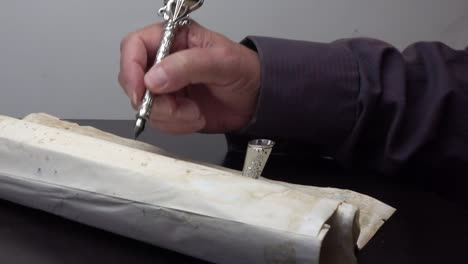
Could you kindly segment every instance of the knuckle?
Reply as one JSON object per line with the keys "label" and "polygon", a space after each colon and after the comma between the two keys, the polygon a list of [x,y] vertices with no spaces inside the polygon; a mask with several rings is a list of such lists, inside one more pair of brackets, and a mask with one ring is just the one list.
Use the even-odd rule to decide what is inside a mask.
{"label": "knuckle", "polygon": [[190,29],[187,34],[187,41],[190,47],[209,48],[214,46],[213,36],[212,32],[198,26],[197,26],[190,28]]}
{"label": "knuckle", "polygon": [[219,59],[215,59],[215,63],[218,67],[218,71],[222,76],[226,77],[231,75],[233,69],[237,70],[240,68],[241,64],[241,57],[238,50],[235,46],[231,45],[227,46],[224,46],[219,48],[215,54],[216,58],[220,58]]}
{"label": "knuckle", "polygon": [[137,33],[135,32],[133,32],[128,34],[121,40],[120,47],[120,51],[122,52],[126,46],[137,38],[138,38]]}
{"label": "knuckle", "polygon": [[200,46],[201,42],[201,38],[199,30],[198,30],[195,28],[188,26],[190,27],[189,29],[187,35],[188,43],[192,46]]}
{"label": "knuckle", "polygon": [[231,46],[222,46],[224,47],[220,47],[218,51],[218,56],[219,56],[223,59],[224,63],[228,65],[232,65],[238,63],[239,61],[240,56],[238,54],[238,50]]}

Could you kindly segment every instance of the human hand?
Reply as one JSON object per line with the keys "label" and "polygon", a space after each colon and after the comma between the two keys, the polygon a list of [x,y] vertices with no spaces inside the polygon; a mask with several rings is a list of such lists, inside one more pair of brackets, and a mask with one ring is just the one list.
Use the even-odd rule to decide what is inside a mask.
{"label": "human hand", "polygon": [[140,103],[145,93],[145,88],[149,89],[155,96],[149,122],[152,126],[168,133],[181,134],[198,132],[213,133],[222,133],[234,131],[241,129],[247,125],[252,117],[255,110],[260,83],[260,63],[257,53],[244,46],[230,40],[224,36],[204,28],[195,21],[177,31],[172,53],[156,65],[152,65],[160,42],[163,24],[154,24],[132,33],[125,37],[121,44],[121,60],[119,78],[119,82],[131,100],[135,110]]}

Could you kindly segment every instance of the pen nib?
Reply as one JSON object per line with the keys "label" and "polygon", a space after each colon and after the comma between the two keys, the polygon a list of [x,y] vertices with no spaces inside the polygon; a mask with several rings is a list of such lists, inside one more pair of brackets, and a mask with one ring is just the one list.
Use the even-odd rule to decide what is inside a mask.
{"label": "pen nib", "polygon": [[136,140],[143,131],[145,127],[145,120],[141,118],[138,118],[135,125],[134,132],[134,139]]}

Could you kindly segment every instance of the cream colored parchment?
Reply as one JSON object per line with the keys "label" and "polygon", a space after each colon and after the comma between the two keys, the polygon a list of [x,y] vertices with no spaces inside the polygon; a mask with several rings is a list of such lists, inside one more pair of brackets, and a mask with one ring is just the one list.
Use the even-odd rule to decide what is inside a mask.
{"label": "cream colored parchment", "polygon": [[[19,188],[11,188],[19,193],[28,191],[28,186],[42,186],[42,190],[53,190],[68,193],[77,193],[100,196],[103,200],[124,202],[127,211],[137,205],[150,211],[156,208],[167,213],[157,219],[168,221],[154,224],[154,230],[166,225],[178,230],[177,235],[170,234],[166,237],[148,232],[143,235],[130,234],[127,229],[148,225],[148,216],[139,221],[124,221],[125,215],[114,213],[124,224],[111,228],[96,224],[97,218],[109,219],[113,214],[94,204],[81,201],[80,206],[76,206],[77,200],[70,199],[49,201],[53,204],[59,202],[78,212],[98,215],[84,223],[210,261],[226,263],[235,263],[241,255],[249,260],[261,263],[277,263],[285,261],[299,263],[355,263],[354,247],[363,248],[385,221],[394,213],[395,209],[367,196],[347,190],[294,185],[265,179],[255,180],[242,177],[240,172],[175,156],[154,146],[120,137],[89,127],[82,127],[45,114],[32,114],[20,120],[0,116],[0,175],[5,175],[4,182]],[[74,220],[70,211],[60,212],[49,210],[47,203],[35,206],[31,199],[20,203],[61,215]],[[204,226],[210,230],[182,229],[174,224],[184,218],[193,226]],[[240,241],[245,230],[258,234],[247,242],[227,244],[225,240]],[[9,200],[17,200],[15,191],[6,191]],[[226,257],[219,257],[219,250],[230,250]],[[190,241],[189,237],[197,237],[198,241]],[[207,245],[218,246],[218,251]],[[214,236],[217,231],[224,235]]]}

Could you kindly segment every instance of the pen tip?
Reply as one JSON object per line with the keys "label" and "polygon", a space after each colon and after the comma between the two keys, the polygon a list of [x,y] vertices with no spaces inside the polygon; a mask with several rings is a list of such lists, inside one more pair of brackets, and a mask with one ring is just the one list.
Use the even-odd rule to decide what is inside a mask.
{"label": "pen tip", "polygon": [[136,141],[138,137],[139,137],[143,130],[141,127],[136,126],[134,130],[134,138]]}
{"label": "pen tip", "polygon": [[136,122],[134,130],[134,139],[136,140],[140,135],[143,131],[145,126],[145,121],[144,119],[138,118],[138,120]]}

